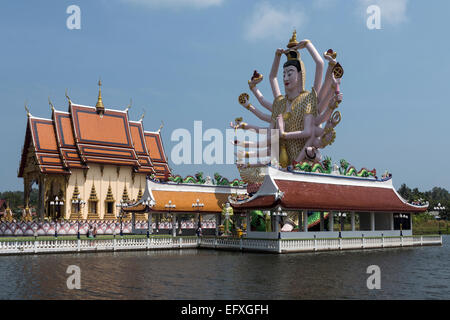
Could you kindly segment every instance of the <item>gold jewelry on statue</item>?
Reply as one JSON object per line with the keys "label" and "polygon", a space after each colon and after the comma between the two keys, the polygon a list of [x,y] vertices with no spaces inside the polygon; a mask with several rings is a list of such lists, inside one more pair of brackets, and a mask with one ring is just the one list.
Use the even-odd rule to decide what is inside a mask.
{"label": "gold jewelry on statue", "polygon": [[283,120],[285,121],[291,118],[291,112],[287,112],[283,113]]}
{"label": "gold jewelry on statue", "polygon": [[248,110],[250,110],[250,109],[252,106],[253,105],[249,103],[247,106],[243,106]]}
{"label": "gold jewelry on statue", "polygon": [[282,54],[281,52],[277,51],[276,54],[276,56],[280,57]]}

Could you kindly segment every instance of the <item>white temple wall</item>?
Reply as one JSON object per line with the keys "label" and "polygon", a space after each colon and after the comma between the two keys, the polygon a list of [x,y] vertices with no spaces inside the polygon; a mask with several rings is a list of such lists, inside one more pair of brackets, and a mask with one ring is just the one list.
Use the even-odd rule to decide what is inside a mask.
{"label": "white temple wall", "polygon": [[111,184],[112,193],[115,201],[114,206],[114,215],[118,214],[116,206],[122,198],[125,185],[127,186],[128,195],[130,200],[137,199],[140,187],[144,192],[146,181],[146,174],[135,174],[133,183],[132,168],[124,166],[120,167],[109,165],[103,165],[103,171],[101,165],[97,164],[89,164],[89,168],[85,177],[83,169],[71,169],[72,173],[69,179],[66,195],[65,218],[70,218],[71,212],[71,201],[76,183],[78,186],[81,200],[85,200],[86,204],[81,210],[82,218],[86,219],[88,215],[88,202],[93,184],[94,184],[98,200],[97,210],[99,218],[103,220],[106,210],[105,202],[109,186]]}

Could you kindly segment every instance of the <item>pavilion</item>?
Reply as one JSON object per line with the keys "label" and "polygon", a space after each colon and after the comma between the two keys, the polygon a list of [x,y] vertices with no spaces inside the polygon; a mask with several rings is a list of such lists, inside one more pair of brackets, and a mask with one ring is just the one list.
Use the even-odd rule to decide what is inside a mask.
{"label": "pavilion", "polygon": [[[250,226],[250,211],[255,210],[265,210],[271,217],[271,232],[258,232],[247,229],[247,238],[283,239],[320,237],[325,238],[350,237],[412,236],[412,214],[426,212],[428,205],[414,205],[406,202],[394,189],[391,176],[380,179],[372,177],[366,177],[342,176],[338,174],[329,174],[289,171],[268,166],[263,184],[256,193],[245,199],[241,199],[230,197],[230,202],[235,212],[245,213]],[[338,215],[342,217],[343,213],[351,217],[351,231],[334,231],[334,216]],[[280,224],[288,214],[297,215],[299,228],[291,232],[281,232]],[[320,232],[312,231],[308,229],[307,217],[310,212],[320,212]],[[325,226],[324,212],[329,213],[328,226]]]}

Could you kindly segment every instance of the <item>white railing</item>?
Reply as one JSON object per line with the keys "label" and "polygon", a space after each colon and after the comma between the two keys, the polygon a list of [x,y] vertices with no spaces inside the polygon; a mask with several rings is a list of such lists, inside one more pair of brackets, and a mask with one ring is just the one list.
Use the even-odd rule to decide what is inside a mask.
{"label": "white railing", "polygon": [[51,252],[77,252],[100,251],[141,250],[173,249],[194,248],[227,249],[244,251],[285,252],[320,251],[376,248],[433,245],[442,245],[442,236],[414,236],[412,237],[345,238],[337,239],[263,239],[206,237],[202,238],[190,237],[158,237],[127,239],[99,239],[65,240],[21,241],[0,241],[0,254],[42,253]]}

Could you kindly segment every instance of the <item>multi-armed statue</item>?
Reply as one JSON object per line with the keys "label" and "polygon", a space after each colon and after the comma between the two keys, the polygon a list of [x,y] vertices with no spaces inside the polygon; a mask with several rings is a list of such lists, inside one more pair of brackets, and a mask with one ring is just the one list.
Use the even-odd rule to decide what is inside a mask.
{"label": "multi-armed statue", "polygon": [[[324,53],[324,57],[328,62],[328,67],[323,82],[324,61],[312,43],[308,40],[297,41],[295,30],[286,49],[277,49],[269,78],[274,99],[273,103],[266,100],[256,86],[263,80],[263,76],[256,71],[248,82],[250,89],[262,106],[271,112],[270,116],[262,112],[249,103],[249,96],[245,92],[239,96],[239,103],[254,114],[260,119],[268,123],[269,127],[260,127],[248,124],[239,119],[229,125],[236,129],[255,130],[260,133],[272,133],[272,129],[277,129],[274,139],[279,139],[279,155],[271,155],[270,151],[274,136],[273,134],[266,134],[266,138],[258,141],[244,141],[235,140],[233,144],[247,149],[237,153],[237,163],[242,175],[244,169],[266,165],[269,161],[261,161],[261,154],[273,158],[278,158],[278,164],[284,168],[303,161],[317,162],[321,160],[320,150],[334,142],[336,134],[334,128],[341,120],[341,113],[335,110],[342,101],[342,94],[339,90],[340,80],[343,74],[343,70],[340,64],[336,62],[336,53],[331,49]],[[298,51],[305,48],[310,53],[316,65],[314,84],[311,91],[305,91],[305,68]],[[285,89],[285,95],[281,94],[277,78],[280,60],[284,53],[288,59],[283,66],[283,81]],[[243,164],[243,158],[255,158],[257,164]],[[249,151],[252,147],[257,151]]]}

